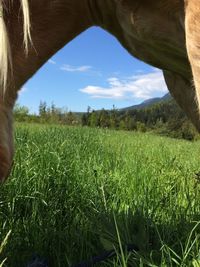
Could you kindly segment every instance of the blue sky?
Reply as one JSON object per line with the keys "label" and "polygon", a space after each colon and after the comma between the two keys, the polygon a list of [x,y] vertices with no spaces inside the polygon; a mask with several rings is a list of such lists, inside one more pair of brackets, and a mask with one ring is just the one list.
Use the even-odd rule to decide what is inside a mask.
{"label": "blue sky", "polygon": [[57,107],[66,108],[72,111],[86,111],[88,106],[94,109],[111,109],[114,104],[116,108],[127,107],[141,102],[147,99],[158,96],[163,96],[167,91],[161,71],[133,58],[120,44],[115,38],[106,32],[99,28],[93,27],[83,33],[73,40],[62,49],[55,54],[23,87],[19,95],[18,104],[28,106],[31,113],[37,112],[40,101],[46,101],[49,106],[53,102]]}

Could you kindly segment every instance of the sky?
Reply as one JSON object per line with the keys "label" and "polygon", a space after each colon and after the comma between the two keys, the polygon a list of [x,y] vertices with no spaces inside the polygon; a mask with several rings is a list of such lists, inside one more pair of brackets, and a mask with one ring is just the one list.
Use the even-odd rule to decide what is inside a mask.
{"label": "sky", "polygon": [[147,65],[131,56],[112,35],[101,29],[96,27],[92,27],[78,36],[59,51],[50,59],[38,71],[22,88],[19,94],[18,103],[28,107],[31,113],[37,113],[40,101],[44,101],[50,106],[53,102],[56,107],[63,108],[75,112],[83,112],[87,110],[88,106],[95,110],[102,109],[112,109],[113,105],[118,109],[140,103],[145,100],[155,97],[160,97],[167,93],[167,89],[161,71],[151,66]]}

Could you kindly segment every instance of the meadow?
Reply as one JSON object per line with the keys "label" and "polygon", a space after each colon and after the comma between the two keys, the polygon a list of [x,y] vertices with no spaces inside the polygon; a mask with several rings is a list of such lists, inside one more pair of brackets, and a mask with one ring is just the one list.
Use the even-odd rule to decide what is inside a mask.
{"label": "meadow", "polygon": [[16,149],[15,162],[9,181],[0,187],[0,266],[9,267],[26,267],[34,252],[47,260],[49,267],[66,267],[102,254],[106,251],[114,250],[114,256],[94,266],[100,267],[118,267],[139,266],[166,267],[175,266],[196,267],[200,266],[200,141],[190,142],[162,137],[147,133],[117,131],[79,127],[51,126],[46,126],[26,124],[17,124],[15,132]]}

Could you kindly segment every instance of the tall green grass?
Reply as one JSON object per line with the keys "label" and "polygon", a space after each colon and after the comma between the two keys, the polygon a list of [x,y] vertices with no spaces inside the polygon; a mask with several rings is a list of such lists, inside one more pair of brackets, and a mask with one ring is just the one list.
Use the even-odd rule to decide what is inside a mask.
{"label": "tall green grass", "polygon": [[[95,266],[159,266],[167,267],[174,266],[200,266],[200,160],[200,142],[188,142],[145,134],[122,132],[94,129],[57,126],[17,125],[15,134],[16,146],[15,164],[9,181],[0,188],[0,244],[11,229],[11,233],[7,240],[6,245],[0,254],[0,263],[7,258],[3,266],[12,267],[24,267],[35,252],[48,259],[50,267],[65,267],[100,254],[104,251],[113,249],[117,252],[115,257]],[[125,250],[128,244],[134,244],[139,250],[132,252]]]}

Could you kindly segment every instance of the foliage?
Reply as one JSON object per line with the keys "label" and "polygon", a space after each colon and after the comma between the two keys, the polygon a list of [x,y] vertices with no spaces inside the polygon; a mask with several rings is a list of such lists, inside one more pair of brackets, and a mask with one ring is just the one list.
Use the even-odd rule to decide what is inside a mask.
{"label": "foliage", "polygon": [[39,105],[38,111],[38,115],[34,114],[29,114],[29,110],[27,107],[16,104],[14,108],[14,114],[16,121],[21,122],[26,122],[35,123],[33,122],[40,123],[58,124],[69,125],[79,125],[80,123],[80,116],[79,116],[72,112],[64,109],[58,108],[56,107],[54,103],[53,102],[49,108],[49,105],[48,107],[46,102],[41,101]]}
{"label": "foliage", "polygon": [[[11,233],[10,229],[9,231],[6,235],[4,239],[0,245],[0,257],[2,254],[3,250],[7,244],[9,237]],[[5,262],[6,262],[7,259],[6,258],[4,259],[3,260],[0,264],[0,267],[3,267]]]}
{"label": "foliage", "polygon": [[14,112],[16,120],[20,121],[18,122],[22,122],[26,121],[26,120],[28,117],[29,113],[29,109],[25,106],[21,106],[18,104],[16,104],[14,108]]}
{"label": "foliage", "polygon": [[176,104],[173,100],[168,100],[153,105],[149,107],[140,109],[118,110],[114,108],[110,111],[106,111],[103,109],[100,111],[91,111],[91,109],[85,114],[83,114],[82,119],[82,125],[85,126],[86,125],[92,127],[98,126],[99,127],[106,128],[104,127],[120,130],[137,131],[142,132],[149,131],[153,131],[160,134],[165,135],[176,138],[181,138],[189,140],[193,140],[198,138],[198,133],[186,117],[183,112]]}
{"label": "foliage", "polygon": [[182,138],[188,140],[193,140],[199,138],[197,132],[190,122],[186,117],[183,112],[176,104],[173,100],[168,100],[153,105],[147,108],[127,110],[118,110],[113,106],[113,110],[107,110],[103,109],[98,111],[92,110],[89,106],[86,113],[75,113],[57,107],[52,103],[50,107],[47,106],[46,102],[40,102],[38,115],[30,115],[27,107],[16,105],[14,111],[16,120],[20,122],[31,122],[55,124],[72,125],[81,125],[83,126],[107,128],[119,130],[136,131],[141,132],[152,131],[158,134],[164,135],[175,138]]}

